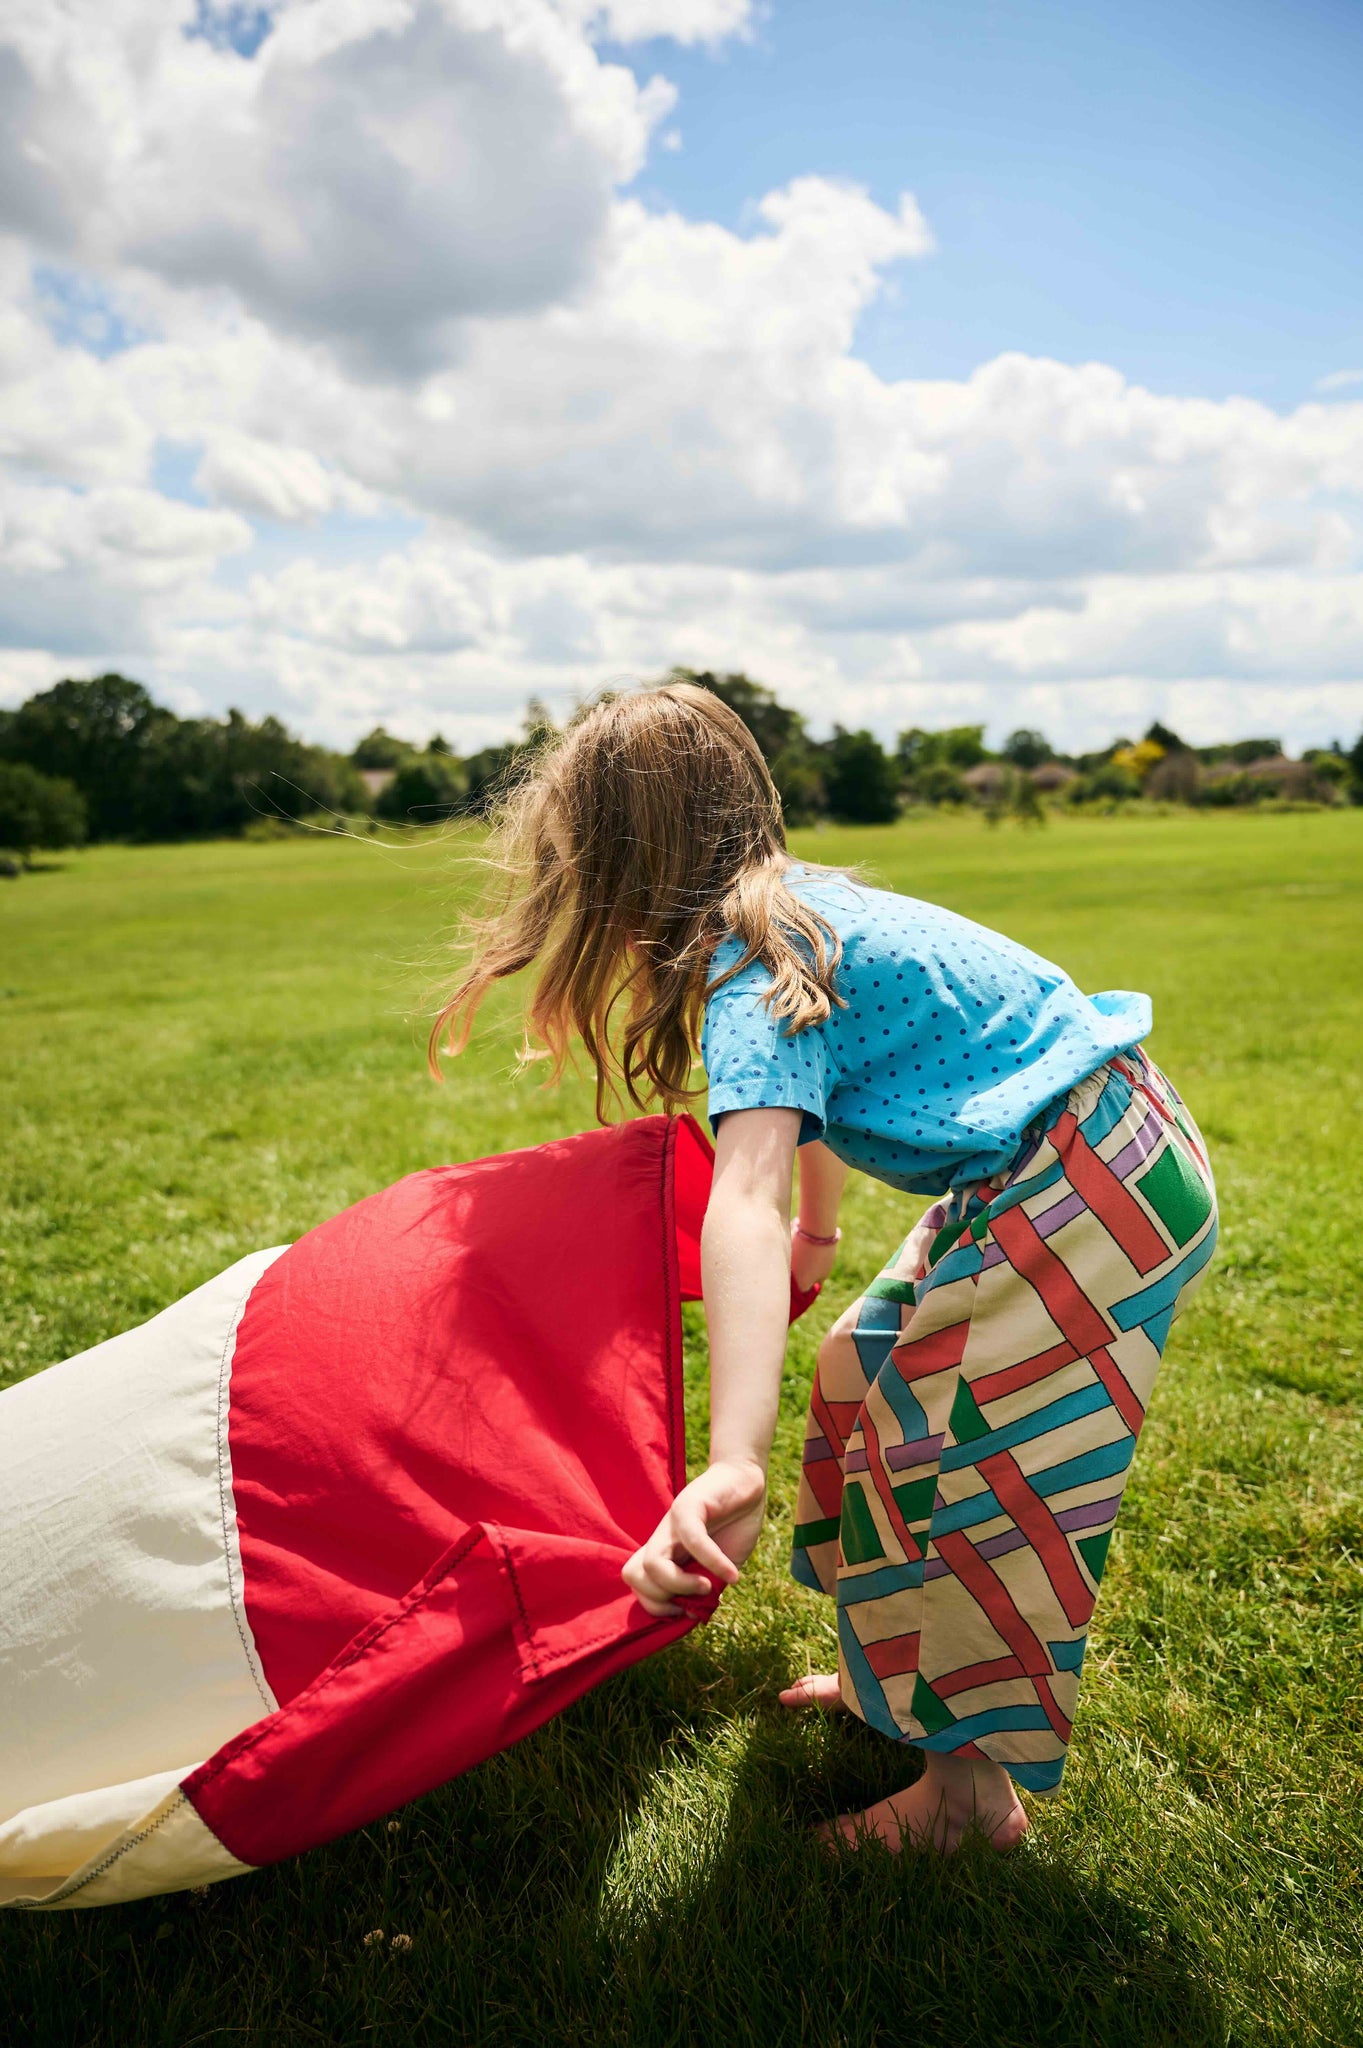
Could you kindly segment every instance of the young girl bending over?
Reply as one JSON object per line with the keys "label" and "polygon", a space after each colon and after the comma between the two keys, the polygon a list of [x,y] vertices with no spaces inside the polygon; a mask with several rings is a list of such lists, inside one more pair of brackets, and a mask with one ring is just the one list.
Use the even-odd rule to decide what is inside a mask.
{"label": "young girl bending over", "polygon": [[[785,1348],[791,1279],[806,1289],[833,1269],[840,1195],[849,1166],[934,1203],[865,1294],[841,1316],[821,1346],[809,1413],[792,1567],[798,1581],[837,1600],[840,1670],[783,1692],[787,1705],[845,1705],[887,1736],[925,1752],[922,1774],[905,1790],[838,1824],[845,1834],[951,1850],[970,1823],[1007,1849],[1028,1825],[1016,1788],[1044,1794],[1059,1786],[1074,1716],[1087,1629],[1128,1470],[1171,1323],[1199,1283],[1216,1242],[1215,1194],[1201,1138],[1176,1092],[1140,1048],[1152,1024],[1148,997],[1119,991],[1085,997],[1062,971],[1022,946],[947,911],[795,860],[786,852],[779,799],[753,737],[715,695],[686,684],[600,702],[542,757],[511,801],[501,835],[507,894],[478,933],[472,965],[439,1018],[431,1045],[463,1046],[473,1014],[494,981],[537,963],[528,1025],[560,1071],[576,1037],[595,1066],[600,1118],[619,1084],[632,1103],[686,1104],[697,1050],[706,1069],[717,1162],[701,1247],[711,1359],[711,1459],[625,1569],[629,1586],[654,1615],[704,1588],[697,1566],[732,1584],[759,1537]],[[799,1201],[792,1235],[790,1191],[798,1157]]]}

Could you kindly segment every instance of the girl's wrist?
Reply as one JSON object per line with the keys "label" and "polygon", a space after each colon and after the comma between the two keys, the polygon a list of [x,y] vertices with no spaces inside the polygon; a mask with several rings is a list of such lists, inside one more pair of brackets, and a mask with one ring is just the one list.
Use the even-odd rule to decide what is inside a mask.
{"label": "girl's wrist", "polygon": [[759,1477],[764,1487],[767,1480],[767,1460],[750,1449],[728,1449],[718,1446],[712,1442],[709,1455],[709,1464],[711,1468],[719,1466]]}
{"label": "girl's wrist", "polygon": [[[841,1228],[834,1223],[830,1232],[827,1228],[816,1229],[814,1225],[797,1218],[793,1226],[795,1232],[808,1243],[822,1247],[830,1247],[840,1242],[842,1235]],[[818,1219],[821,1224],[826,1224],[827,1219]]]}

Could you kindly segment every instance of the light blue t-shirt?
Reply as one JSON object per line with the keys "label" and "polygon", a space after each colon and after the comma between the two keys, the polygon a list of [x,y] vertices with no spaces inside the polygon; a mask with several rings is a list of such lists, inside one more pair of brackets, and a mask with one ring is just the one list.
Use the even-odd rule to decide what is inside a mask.
{"label": "light blue t-shirt", "polygon": [[[759,960],[708,999],[701,1051],[709,1082],[709,1114],[713,1128],[728,1110],[791,1106],[803,1112],[800,1143],[820,1138],[847,1163],[895,1187],[931,1195],[1004,1171],[1041,1113],[1099,1065],[1142,1040],[1152,1027],[1150,998],[1118,990],[1087,998],[1061,969],[1007,938],[933,904],[794,867],[787,884],[838,931],[844,949],[835,984],[848,1005],[794,1036],[762,1003],[771,975]],[[713,955],[712,979],[741,957],[741,942],[730,936]]]}

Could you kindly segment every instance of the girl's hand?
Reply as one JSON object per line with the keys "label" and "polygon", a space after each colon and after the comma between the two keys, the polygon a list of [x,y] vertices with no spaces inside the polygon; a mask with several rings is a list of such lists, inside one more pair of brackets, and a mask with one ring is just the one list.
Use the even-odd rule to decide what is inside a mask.
{"label": "girl's hand", "polygon": [[683,1613],[674,1603],[678,1596],[704,1596],[711,1591],[710,1583],[685,1565],[701,1565],[723,1585],[735,1583],[760,1534],[765,1505],[766,1477],[761,1465],[745,1459],[714,1462],[678,1494],[653,1534],[622,1569],[622,1578],[648,1612],[661,1618]]}
{"label": "girl's hand", "polygon": [[829,1277],[836,1262],[838,1247],[837,1243],[825,1246],[812,1243],[800,1233],[796,1224],[792,1223],[791,1275],[796,1287],[801,1293],[805,1293],[817,1283],[821,1283]]}

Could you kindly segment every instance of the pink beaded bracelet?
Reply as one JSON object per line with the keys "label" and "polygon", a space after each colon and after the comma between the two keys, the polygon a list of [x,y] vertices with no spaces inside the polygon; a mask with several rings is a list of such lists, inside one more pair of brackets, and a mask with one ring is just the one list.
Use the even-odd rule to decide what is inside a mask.
{"label": "pink beaded bracelet", "polygon": [[831,1236],[823,1236],[812,1233],[796,1219],[793,1225],[794,1231],[806,1241],[817,1246],[826,1247],[834,1245],[840,1241],[842,1234],[841,1228],[837,1227]]}

